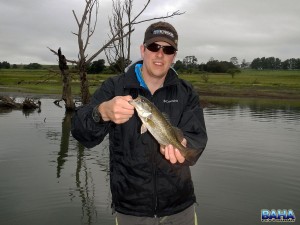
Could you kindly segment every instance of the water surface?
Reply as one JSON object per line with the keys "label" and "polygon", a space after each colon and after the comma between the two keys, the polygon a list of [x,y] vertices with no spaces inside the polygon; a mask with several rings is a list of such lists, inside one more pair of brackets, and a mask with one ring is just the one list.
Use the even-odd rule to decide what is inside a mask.
{"label": "water surface", "polygon": [[[41,225],[65,224],[80,225],[85,224],[92,225],[101,224],[114,225],[114,220],[110,207],[111,197],[109,186],[108,157],[107,140],[97,147],[90,149],[84,149],[70,134],[70,121],[71,115],[65,114],[64,109],[55,106],[52,99],[41,99],[42,105],[42,112],[34,111],[28,114],[21,111],[0,111],[0,225]],[[213,225],[247,225],[260,224],[260,209],[293,209],[297,218],[300,214],[300,109],[291,107],[287,105],[278,107],[265,107],[259,104],[249,105],[234,104],[229,106],[211,107],[205,109],[205,118],[207,126],[209,141],[206,149],[196,165],[192,167],[192,172],[198,204],[196,208],[200,224]]]}

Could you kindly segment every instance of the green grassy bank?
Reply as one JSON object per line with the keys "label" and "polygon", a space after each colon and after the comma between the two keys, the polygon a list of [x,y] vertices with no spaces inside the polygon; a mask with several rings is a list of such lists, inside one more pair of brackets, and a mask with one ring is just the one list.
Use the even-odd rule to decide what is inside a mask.
{"label": "green grassy bank", "polygon": [[[238,97],[279,99],[300,100],[300,71],[268,71],[246,70],[241,70],[243,71],[233,77],[228,74],[181,74],[180,76],[193,84],[201,96],[208,98]],[[62,88],[61,84],[62,84],[60,75],[46,70],[5,69],[0,69],[0,92],[18,92],[25,93],[48,94],[60,94]],[[107,74],[97,74],[95,75],[89,75],[90,90],[92,94],[100,84],[111,75]],[[79,95],[80,92],[78,75],[75,72],[72,76],[72,91],[75,95]]]}
{"label": "green grassy bank", "polygon": [[208,74],[208,81],[206,82],[200,78],[204,75],[183,75],[183,77],[193,83],[201,95],[206,96],[238,97],[256,97],[269,98],[292,99],[300,99],[300,71],[264,71],[248,70],[244,70],[239,74],[235,75],[233,79],[230,74]]}

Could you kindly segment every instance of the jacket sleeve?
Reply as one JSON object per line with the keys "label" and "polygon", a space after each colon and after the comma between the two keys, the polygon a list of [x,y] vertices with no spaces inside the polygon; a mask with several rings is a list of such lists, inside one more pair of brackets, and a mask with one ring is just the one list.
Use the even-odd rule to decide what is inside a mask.
{"label": "jacket sleeve", "polygon": [[114,95],[114,88],[113,84],[112,79],[107,79],[101,86],[101,87],[96,90],[89,104],[76,108],[74,114],[72,118],[72,126],[71,130],[73,137],[77,140],[83,145],[88,148],[91,148],[101,143],[106,135],[107,135],[111,126],[113,126],[113,122],[98,122],[100,123],[95,122],[92,116],[92,112],[95,107],[103,102],[111,99]]}
{"label": "jacket sleeve", "polygon": [[201,155],[205,148],[208,140],[205,123],[203,111],[202,107],[200,105],[200,101],[199,96],[192,87],[188,85],[190,87],[186,105],[179,124],[179,128],[183,131],[184,136],[187,141],[187,147],[196,153],[191,155],[193,156],[187,160],[186,164],[190,165],[190,166],[195,164]]}

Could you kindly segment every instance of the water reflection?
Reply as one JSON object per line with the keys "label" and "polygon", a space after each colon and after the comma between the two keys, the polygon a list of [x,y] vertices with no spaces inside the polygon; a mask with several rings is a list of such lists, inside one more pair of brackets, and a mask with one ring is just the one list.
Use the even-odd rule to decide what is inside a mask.
{"label": "water reflection", "polygon": [[31,114],[35,113],[36,112],[41,113],[41,102],[39,99],[21,98],[11,98],[7,96],[0,96],[0,114],[9,113],[16,110],[21,111],[25,117],[27,117]]}
{"label": "water reflection", "polygon": [[[96,197],[95,191],[96,184],[95,184],[92,172],[88,165],[90,160],[88,156],[90,150],[84,148],[81,144],[77,142],[72,139],[71,134],[71,121],[72,113],[66,112],[64,119],[62,121],[62,126],[60,144],[60,150],[57,155],[57,178],[60,178],[65,163],[68,159],[68,152],[70,147],[75,145],[75,149],[72,149],[77,151],[77,159],[75,173],[75,179],[76,189],[70,189],[69,194],[71,202],[76,196],[80,196],[81,202],[81,211],[82,215],[81,217],[82,223],[90,225],[97,221],[97,207],[95,203],[96,201],[95,197]],[[109,156],[108,158],[107,146],[105,146],[98,160],[96,160],[97,164],[100,168],[100,170],[107,173],[106,178],[106,184],[109,184],[108,164]],[[71,139],[74,143],[69,143]]]}
{"label": "water reflection", "polygon": [[255,99],[251,100],[245,102],[235,101],[231,101],[230,103],[226,102],[226,104],[218,102],[217,104],[212,106],[205,109],[206,112],[210,114],[219,114],[220,113],[230,117],[238,115],[244,117],[251,116],[254,120],[258,120],[262,121],[269,122],[273,121],[277,119],[283,119],[287,122],[291,121],[292,122],[299,122],[300,118],[300,102],[293,103],[289,104],[288,102],[282,102],[278,100],[269,100],[267,104],[263,101]]}
{"label": "water reflection", "polygon": [[[21,111],[25,117],[29,117],[32,114],[37,113],[35,112],[41,113],[41,108],[37,109],[20,109],[17,111]],[[5,108],[1,108],[0,106],[0,114],[6,114],[11,113],[11,112],[16,110],[17,109]]]}
{"label": "water reflection", "polygon": [[[79,144],[78,145],[77,165],[76,170],[76,184],[77,190],[81,199],[82,209],[82,222],[84,222],[84,224],[92,224],[92,222],[96,221],[97,215],[97,208],[95,204],[95,185],[92,174],[89,170],[86,164],[86,161],[84,157],[84,147]],[[74,193],[70,192],[70,196]]]}
{"label": "water reflection", "polygon": [[71,127],[71,118],[72,114],[68,112],[66,112],[65,116],[62,121],[62,128],[60,146],[60,151],[58,152],[57,163],[57,178],[60,178],[61,171],[63,168],[65,162],[68,155],[69,146]]}

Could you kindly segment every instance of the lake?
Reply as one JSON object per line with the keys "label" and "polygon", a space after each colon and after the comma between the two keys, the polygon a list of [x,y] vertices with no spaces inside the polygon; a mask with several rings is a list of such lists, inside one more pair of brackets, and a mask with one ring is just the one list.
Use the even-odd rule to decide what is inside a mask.
{"label": "lake", "polygon": [[[300,206],[300,108],[293,107],[288,104],[265,106],[254,100],[251,104],[237,104],[208,107],[204,109],[209,141],[206,149],[196,165],[192,167],[192,173],[198,205],[196,207],[199,224],[212,225],[248,225],[261,224],[261,209],[292,209],[296,217],[296,224],[299,224]],[[107,139],[100,145],[91,149],[85,149],[70,135],[70,126],[71,114],[65,114],[64,108],[59,108],[53,104],[54,99],[41,99],[42,105],[41,111],[25,112],[19,110],[11,111],[0,111],[0,225],[51,225],[55,224],[90,225],[115,225],[110,205],[111,197],[109,186],[108,155]]]}

